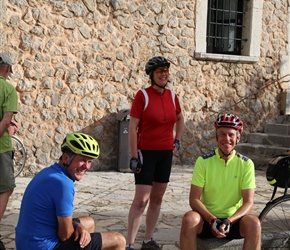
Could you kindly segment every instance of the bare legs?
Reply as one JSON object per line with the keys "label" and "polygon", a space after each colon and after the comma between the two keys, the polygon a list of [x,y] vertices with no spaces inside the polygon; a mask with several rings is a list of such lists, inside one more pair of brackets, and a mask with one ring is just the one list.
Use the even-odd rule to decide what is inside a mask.
{"label": "bare legs", "polygon": [[[197,250],[197,241],[196,243],[197,235],[202,231],[203,220],[198,213],[193,211],[189,211],[183,216],[181,229],[180,236],[180,250]],[[256,250],[260,250],[261,246],[261,227],[260,222],[258,218],[252,215],[245,215],[240,221],[240,233],[243,238],[244,236],[244,244],[243,249],[246,250],[251,249]]]}
{"label": "bare legs", "polygon": [[1,193],[0,194],[0,222],[1,220],[2,219],[8,203],[9,198],[13,192],[14,189],[11,189],[5,192]]}
{"label": "bare legs", "polygon": [[[102,240],[102,250],[123,250],[125,249],[126,241],[124,237],[124,236],[117,232],[113,231],[108,231],[110,232],[101,232]],[[93,233],[95,229],[95,224],[94,219],[88,216],[83,216],[78,218],[80,219],[82,225],[87,229],[89,233]]]}
{"label": "bare legs", "polygon": [[115,231],[110,231],[106,232],[101,232],[102,240],[102,250],[124,250],[126,247],[126,241],[124,236],[119,233]]}
{"label": "bare legs", "polygon": [[167,187],[167,183],[162,183],[154,182],[153,186],[147,185],[136,185],[135,192],[135,196],[132,203],[129,213],[128,218],[128,231],[127,244],[133,244],[135,240],[136,236],[142,220],[142,216],[147,204],[149,203],[146,218],[146,228],[144,240],[148,240],[152,238],[159,215],[163,196]]}
{"label": "bare legs", "polygon": [[246,250],[248,249],[259,250],[261,249],[261,227],[260,220],[256,217],[252,215],[248,215],[244,217],[243,217],[240,222],[240,233],[244,238],[244,244],[243,249]]}
{"label": "bare legs", "polygon": [[180,249],[183,250],[196,250],[197,248],[197,241],[196,243],[197,235],[202,231],[203,221],[203,220],[199,214],[199,213],[193,211],[189,211],[183,216],[182,220],[182,224],[180,234]]}

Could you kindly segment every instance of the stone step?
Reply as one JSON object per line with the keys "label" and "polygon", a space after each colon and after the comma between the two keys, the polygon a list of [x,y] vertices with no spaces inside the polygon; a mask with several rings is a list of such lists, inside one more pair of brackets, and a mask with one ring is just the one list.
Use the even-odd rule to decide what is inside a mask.
{"label": "stone step", "polygon": [[282,147],[274,145],[270,145],[253,143],[240,143],[236,145],[236,150],[242,154],[246,155],[244,156],[254,155],[265,158],[271,158],[278,155],[288,154],[288,152],[290,149],[290,147]]}
{"label": "stone step", "polygon": [[247,137],[248,143],[258,144],[267,145],[275,145],[279,147],[288,147],[290,150],[290,135],[275,134],[265,133],[249,133]]}
{"label": "stone step", "polygon": [[266,124],[264,128],[264,132],[269,134],[273,134],[286,135],[290,136],[290,123],[283,124],[279,124],[277,123],[275,124]]}
{"label": "stone step", "polygon": [[218,239],[214,238],[204,239],[197,238],[197,249],[208,250],[218,249],[221,250],[242,250],[243,248],[243,244],[244,240],[242,239],[231,240],[225,239]]}
{"label": "stone step", "polygon": [[[212,250],[216,249],[221,250],[242,250],[243,248],[244,239],[237,239],[233,240],[223,239],[218,239],[214,238],[204,239],[197,238],[197,249],[206,250]],[[262,238],[262,249],[277,249],[277,246],[285,246],[278,249],[281,249],[279,250],[289,249],[289,243],[288,243],[282,240],[284,239],[275,238],[274,239],[272,235],[268,235],[267,237],[263,235]],[[285,242],[287,245],[286,247]]]}
{"label": "stone step", "polygon": [[282,155],[287,154],[288,149],[290,148],[282,147],[278,147],[274,145],[265,145],[249,143],[239,143],[236,147],[237,151],[253,160],[256,169],[266,170],[269,162],[272,158],[278,155]]}
{"label": "stone step", "polygon": [[268,166],[269,161],[273,158],[271,157],[262,157],[255,155],[250,155],[246,156],[249,157],[253,162],[256,170],[262,170],[266,171]]}

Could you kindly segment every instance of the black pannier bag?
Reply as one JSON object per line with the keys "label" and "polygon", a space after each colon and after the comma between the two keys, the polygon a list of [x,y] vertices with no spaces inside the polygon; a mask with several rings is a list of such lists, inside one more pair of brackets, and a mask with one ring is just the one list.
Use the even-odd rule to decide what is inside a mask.
{"label": "black pannier bag", "polygon": [[[274,192],[276,192],[277,187],[284,188],[285,190],[285,195],[289,186],[290,188],[290,155],[279,155],[270,160],[270,161],[267,168],[266,175],[267,180],[269,184],[275,187]],[[272,199],[274,195],[275,194],[273,194]]]}

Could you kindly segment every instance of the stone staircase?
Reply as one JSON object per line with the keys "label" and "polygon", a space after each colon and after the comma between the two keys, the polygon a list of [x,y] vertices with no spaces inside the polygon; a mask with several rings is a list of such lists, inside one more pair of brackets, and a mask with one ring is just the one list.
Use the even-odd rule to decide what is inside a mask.
{"label": "stone staircase", "polygon": [[239,143],[236,148],[239,152],[252,159],[255,164],[255,169],[261,169],[266,170],[269,160],[273,157],[277,155],[286,154],[290,154],[290,122],[286,122],[282,123],[266,124],[264,128],[264,133],[251,133],[247,135],[247,143]]}

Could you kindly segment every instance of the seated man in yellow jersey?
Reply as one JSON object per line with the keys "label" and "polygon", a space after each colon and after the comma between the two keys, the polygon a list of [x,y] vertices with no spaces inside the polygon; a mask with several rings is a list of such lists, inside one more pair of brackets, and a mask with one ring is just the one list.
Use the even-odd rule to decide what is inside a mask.
{"label": "seated man in yellow jersey", "polygon": [[244,245],[243,249],[260,250],[261,246],[261,227],[259,219],[251,213],[254,201],[255,177],[255,171],[253,161],[237,152],[236,153],[235,146],[240,141],[243,126],[243,122],[236,116],[232,114],[223,114],[218,117],[214,125],[216,129],[216,136],[218,147],[213,151],[197,158],[193,173],[190,194],[190,205],[193,210],[188,212],[183,216],[180,237],[180,250],[192,250],[197,249],[197,236],[201,238],[208,238],[213,237],[220,238],[237,239],[244,238]]}

